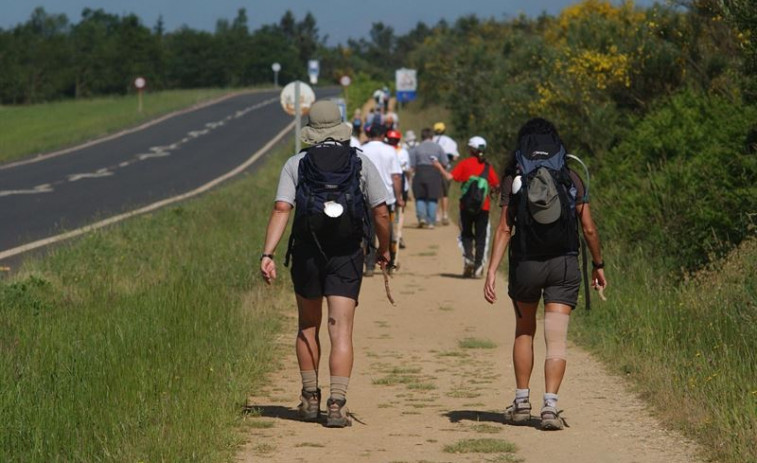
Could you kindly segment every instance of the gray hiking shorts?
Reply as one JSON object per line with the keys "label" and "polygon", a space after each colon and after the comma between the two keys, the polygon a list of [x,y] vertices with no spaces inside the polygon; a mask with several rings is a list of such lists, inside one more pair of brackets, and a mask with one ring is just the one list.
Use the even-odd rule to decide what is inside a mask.
{"label": "gray hiking shorts", "polygon": [[509,266],[509,281],[508,294],[513,300],[529,303],[538,302],[543,295],[544,303],[561,303],[576,308],[581,280],[581,276],[577,256],[570,255],[557,257],[544,260],[521,260],[511,259]]}

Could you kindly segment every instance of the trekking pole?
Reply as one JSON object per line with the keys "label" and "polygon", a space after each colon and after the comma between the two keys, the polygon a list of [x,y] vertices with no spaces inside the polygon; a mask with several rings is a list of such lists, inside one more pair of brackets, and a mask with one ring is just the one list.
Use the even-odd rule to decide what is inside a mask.
{"label": "trekking pole", "polygon": [[587,245],[585,239],[581,238],[581,245],[582,249],[581,252],[582,256],[584,287],[585,291],[586,303],[586,310],[589,311],[591,310],[591,304],[590,287],[588,271],[588,266]]}
{"label": "trekking pole", "polygon": [[[587,245],[585,240],[582,236],[581,241],[581,248],[584,284],[586,299],[586,310],[591,311],[591,305],[590,286],[588,274],[588,266]],[[590,184],[590,176],[588,168],[582,160],[576,156],[571,154],[567,154],[566,158],[572,159],[578,162],[583,168],[586,177],[583,201],[584,202],[588,201]],[[600,297],[604,300],[604,295],[600,293]]]}

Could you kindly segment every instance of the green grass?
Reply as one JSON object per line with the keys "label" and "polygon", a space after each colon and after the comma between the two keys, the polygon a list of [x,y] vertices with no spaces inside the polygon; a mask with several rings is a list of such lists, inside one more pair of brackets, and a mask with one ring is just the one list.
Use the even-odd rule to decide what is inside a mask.
{"label": "green grass", "polygon": [[[291,147],[283,150],[254,176],[242,178],[201,198],[139,218],[55,248],[44,260],[30,261],[15,275],[0,278],[0,461],[48,462],[53,461],[230,461],[242,439],[245,418],[242,412],[248,393],[256,388],[275,363],[275,336],[280,330],[282,314],[292,310],[292,298],[286,275],[272,287],[265,287],[258,275],[257,262],[279,170]],[[258,452],[271,451],[261,443]]]}
{"label": "green grass", "polygon": [[726,261],[683,282],[669,281],[662,272],[656,270],[653,256],[607,250],[608,274],[608,302],[594,301],[592,311],[578,310],[571,331],[576,340],[589,348],[613,369],[634,381],[638,390],[662,420],[684,430],[690,437],[699,442],[712,460],[727,462],[757,462],[757,326],[757,239],[746,240]]}
{"label": "green grass", "polygon": [[458,441],[454,444],[446,445],[444,448],[444,452],[449,453],[507,453],[511,454],[516,452],[517,448],[515,444],[501,439],[484,438],[480,439],[466,439]]}
{"label": "green grass", "polygon": [[176,90],[144,94],[142,114],[138,112],[138,101],[136,95],[105,97],[74,101],[67,101],[25,106],[0,106],[0,162],[7,162],[30,155],[48,152],[103,136],[147,121],[161,115],[230,93],[229,89],[200,89],[196,90]]}
{"label": "green grass", "polygon": [[458,342],[458,347],[465,349],[493,349],[497,347],[496,343],[486,339],[482,339],[470,337],[463,339]]}

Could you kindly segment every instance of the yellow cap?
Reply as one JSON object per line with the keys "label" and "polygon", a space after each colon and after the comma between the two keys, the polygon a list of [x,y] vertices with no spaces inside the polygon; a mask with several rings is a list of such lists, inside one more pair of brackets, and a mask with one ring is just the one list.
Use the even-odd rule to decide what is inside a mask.
{"label": "yellow cap", "polygon": [[439,133],[441,133],[445,131],[446,129],[446,127],[444,123],[442,122],[438,122],[434,124],[433,128],[434,132]]}

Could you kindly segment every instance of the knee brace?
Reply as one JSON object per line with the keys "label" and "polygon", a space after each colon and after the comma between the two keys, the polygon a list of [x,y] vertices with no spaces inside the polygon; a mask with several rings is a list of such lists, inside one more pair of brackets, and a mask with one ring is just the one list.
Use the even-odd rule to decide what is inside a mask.
{"label": "knee brace", "polygon": [[556,312],[546,312],[544,318],[544,332],[546,343],[546,359],[553,359],[566,360],[566,348],[567,334],[570,315]]}

